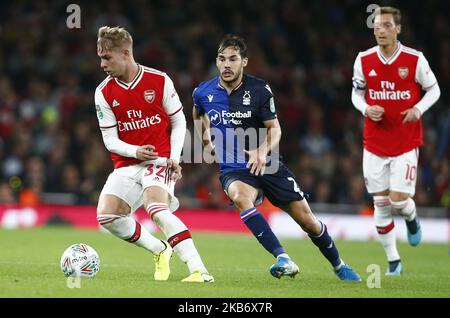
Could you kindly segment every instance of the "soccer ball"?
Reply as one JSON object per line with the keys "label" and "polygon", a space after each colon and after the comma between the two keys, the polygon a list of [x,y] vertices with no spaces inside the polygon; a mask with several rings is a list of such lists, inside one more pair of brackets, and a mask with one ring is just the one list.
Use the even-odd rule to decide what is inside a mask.
{"label": "soccer ball", "polygon": [[82,243],[78,243],[72,245],[66,249],[63,253],[61,258],[60,265],[62,271],[66,277],[94,277],[99,270],[100,266],[100,259],[96,251],[91,247],[86,244]]}

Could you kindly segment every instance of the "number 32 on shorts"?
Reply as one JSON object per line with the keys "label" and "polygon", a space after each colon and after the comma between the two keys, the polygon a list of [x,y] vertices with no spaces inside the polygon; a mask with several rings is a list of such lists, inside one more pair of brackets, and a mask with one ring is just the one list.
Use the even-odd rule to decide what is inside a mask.
{"label": "number 32 on shorts", "polygon": [[146,168],[146,172],[144,173],[144,177],[153,176],[153,180],[154,179],[161,181],[165,183],[168,183],[167,172],[167,166],[157,165],[153,164],[149,164]]}

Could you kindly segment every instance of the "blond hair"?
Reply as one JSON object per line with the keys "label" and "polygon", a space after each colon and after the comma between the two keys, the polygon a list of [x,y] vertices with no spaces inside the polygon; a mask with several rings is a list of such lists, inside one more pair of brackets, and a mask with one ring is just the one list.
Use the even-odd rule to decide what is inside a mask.
{"label": "blond hair", "polygon": [[393,7],[387,6],[383,6],[385,7],[378,7],[375,11],[375,17],[376,15],[387,14],[392,14],[395,24],[397,25],[401,24],[401,11],[398,9]]}
{"label": "blond hair", "polygon": [[98,31],[98,38],[97,43],[98,47],[102,50],[112,50],[113,48],[131,47],[133,42],[132,37],[126,29],[122,27],[117,27],[101,26]]}

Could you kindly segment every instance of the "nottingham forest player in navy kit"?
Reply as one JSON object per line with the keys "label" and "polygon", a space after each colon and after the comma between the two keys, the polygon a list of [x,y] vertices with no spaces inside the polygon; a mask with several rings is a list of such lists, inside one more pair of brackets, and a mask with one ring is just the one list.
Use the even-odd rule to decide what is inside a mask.
{"label": "nottingham forest player in navy kit", "polygon": [[195,124],[196,128],[203,127],[201,134],[204,145],[214,153],[220,164],[220,181],[229,198],[240,211],[241,218],[264,248],[277,258],[277,262],[270,267],[270,273],[275,277],[289,276],[294,277],[300,269],[290,258],[272,231],[266,220],[254,206],[259,204],[265,196],[275,205],[288,213],[297,222],[332,265],[337,276],[342,280],[361,281],[359,275],[343,262],[332,239],[329,235],[325,224],[315,218],[293,174],[282,162],[277,152],[281,132],[276,113],[274,99],[269,85],[262,80],[243,73],[243,69],[248,63],[246,42],[241,38],[233,35],[226,35],[219,46],[216,63],[220,76],[200,84],[193,92],[194,105],[193,112],[194,121],[201,119],[202,125]]}

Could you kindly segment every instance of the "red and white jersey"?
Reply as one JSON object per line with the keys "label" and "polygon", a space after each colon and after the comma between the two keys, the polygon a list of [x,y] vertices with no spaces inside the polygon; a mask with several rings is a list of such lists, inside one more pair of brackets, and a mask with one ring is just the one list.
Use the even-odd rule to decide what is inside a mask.
{"label": "red and white jersey", "polygon": [[[182,105],[171,79],[164,73],[154,69],[139,65],[139,71],[131,83],[125,83],[109,75],[95,90],[95,100],[100,129],[110,129],[116,127],[119,139],[129,144],[137,146],[149,144],[154,145],[159,157],[170,157],[170,121],[169,116],[173,115],[182,109]],[[115,153],[111,153],[111,157],[114,163],[114,169],[142,162],[135,158],[125,157]]]}
{"label": "red and white jersey", "polygon": [[427,61],[422,53],[413,49],[403,46],[399,41],[397,49],[389,59],[385,59],[382,55],[379,46],[374,47],[358,54],[354,66],[353,86],[357,89],[365,90],[365,100],[368,105],[380,105],[385,111],[381,121],[375,122],[366,117],[364,128],[364,147],[369,151],[380,156],[397,156],[422,145],[422,125],[421,120],[403,124],[404,116],[401,112],[414,106],[421,100],[421,91],[435,85],[437,81],[435,76],[431,70]]}

